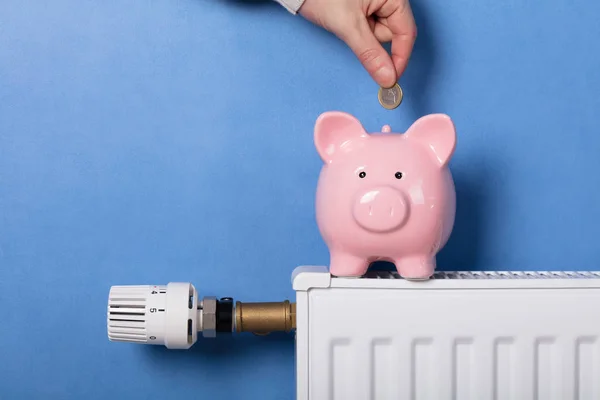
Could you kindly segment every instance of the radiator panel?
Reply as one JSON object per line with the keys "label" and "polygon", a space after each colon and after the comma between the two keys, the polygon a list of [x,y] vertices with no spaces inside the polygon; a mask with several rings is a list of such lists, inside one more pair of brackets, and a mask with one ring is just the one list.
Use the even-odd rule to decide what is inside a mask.
{"label": "radiator panel", "polygon": [[600,399],[600,291],[597,278],[579,279],[583,283],[579,286],[556,279],[550,284],[511,282],[501,286],[497,282],[474,285],[471,279],[463,290],[453,283],[445,287],[442,281],[431,285],[394,279],[398,287],[379,286],[378,279],[329,279],[311,269],[309,281],[314,279],[315,287],[295,285],[298,294],[302,293],[306,307],[300,307],[307,315],[299,316],[298,335],[304,339],[298,346],[297,361],[308,368],[298,372],[298,400],[352,400],[411,399],[420,400],[481,399],[508,400],[520,399],[593,400]]}

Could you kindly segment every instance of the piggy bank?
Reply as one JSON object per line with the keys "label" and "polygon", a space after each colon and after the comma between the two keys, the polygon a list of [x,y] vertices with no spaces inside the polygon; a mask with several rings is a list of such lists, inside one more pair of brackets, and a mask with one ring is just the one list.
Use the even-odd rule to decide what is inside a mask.
{"label": "piggy bank", "polygon": [[314,126],[314,139],[316,150],[324,163],[318,180],[315,209],[318,228],[330,252],[330,274],[339,277],[360,277],[366,273],[371,263],[379,260],[393,263],[400,276],[408,280],[428,280],[434,272],[436,267],[436,255],[446,243],[453,229],[456,205],[456,195],[453,179],[447,164],[455,151],[456,137],[454,124],[448,116],[441,114],[427,115],[415,121],[405,133],[393,133],[387,124],[379,133],[367,133],[358,119],[346,113],[334,111],[320,115]]}

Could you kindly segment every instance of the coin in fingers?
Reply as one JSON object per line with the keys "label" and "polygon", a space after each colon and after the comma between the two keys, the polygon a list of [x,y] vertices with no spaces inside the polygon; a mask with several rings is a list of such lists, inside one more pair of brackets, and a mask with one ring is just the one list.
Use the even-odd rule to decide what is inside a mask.
{"label": "coin in fingers", "polygon": [[403,97],[403,92],[401,88],[397,82],[395,85],[389,88],[385,88],[381,87],[378,92],[378,99],[381,105],[385,108],[389,110],[394,109],[400,105],[402,101]]}

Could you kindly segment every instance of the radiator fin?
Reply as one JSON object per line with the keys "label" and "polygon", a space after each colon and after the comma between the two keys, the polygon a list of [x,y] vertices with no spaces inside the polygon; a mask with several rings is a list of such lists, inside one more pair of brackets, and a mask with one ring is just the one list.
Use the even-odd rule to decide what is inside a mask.
{"label": "radiator fin", "polygon": [[536,376],[534,380],[535,388],[535,398],[553,400],[559,400],[560,396],[553,384],[560,381],[560,372],[557,366],[557,349],[555,338],[541,338],[536,341],[535,352],[535,368],[534,372]]}
{"label": "radiator fin", "polygon": [[474,355],[473,351],[472,340],[467,338],[460,338],[454,341],[453,350],[452,354],[453,358],[449,364],[452,366],[451,374],[452,378],[452,391],[447,393],[452,395],[452,399],[470,399],[472,390],[473,374],[472,367],[474,360]]}
{"label": "radiator fin", "polygon": [[514,381],[514,372],[516,367],[515,356],[515,350],[514,339],[510,337],[504,337],[496,339],[494,347],[494,363],[493,386],[494,400],[511,399],[514,395],[515,386]]}
{"label": "radiator fin", "polygon": [[371,357],[372,371],[371,381],[374,387],[370,388],[371,398],[376,399],[385,399],[392,398],[394,393],[393,386],[389,383],[394,382],[395,370],[393,363],[393,349],[391,340],[388,338],[375,338],[372,343]]}
{"label": "radiator fin", "polygon": [[430,384],[438,379],[433,373],[435,358],[434,350],[431,338],[418,338],[413,341],[411,348],[412,352],[412,357],[411,395],[411,399],[420,400],[425,400],[435,398],[435,385]]}
{"label": "radiator fin", "polygon": [[600,398],[600,391],[599,376],[600,371],[599,366],[600,359],[599,354],[598,337],[584,337],[577,340],[576,365],[577,392],[575,397],[578,399],[596,399]]}
{"label": "radiator fin", "polygon": [[342,400],[351,398],[356,395],[352,393],[353,389],[353,385],[349,385],[346,372],[352,370],[348,367],[353,364],[352,355],[352,349],[350,346],[350,341],[346,338],[340,338],[332,341],[330,349],[331,354],[330,358],[331,362],[331,367],[330,374],[333,379],[330,379],[331,385],[329,398],[333,400]]}

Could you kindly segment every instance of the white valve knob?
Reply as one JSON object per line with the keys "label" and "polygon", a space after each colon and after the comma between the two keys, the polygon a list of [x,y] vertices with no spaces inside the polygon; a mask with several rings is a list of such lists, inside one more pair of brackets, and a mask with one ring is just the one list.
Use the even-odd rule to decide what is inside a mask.
{"label": "white valve knob", "polygon": [[197,308],[197,291],[191,283],[170,283],[166,285],[150,285],[114,286],[110,289],[107,314],[107,327],[109,340],[113,341],[163,345],[171,349],[188,349],[196,342],[198,329],[201,324],[201,315]]}

